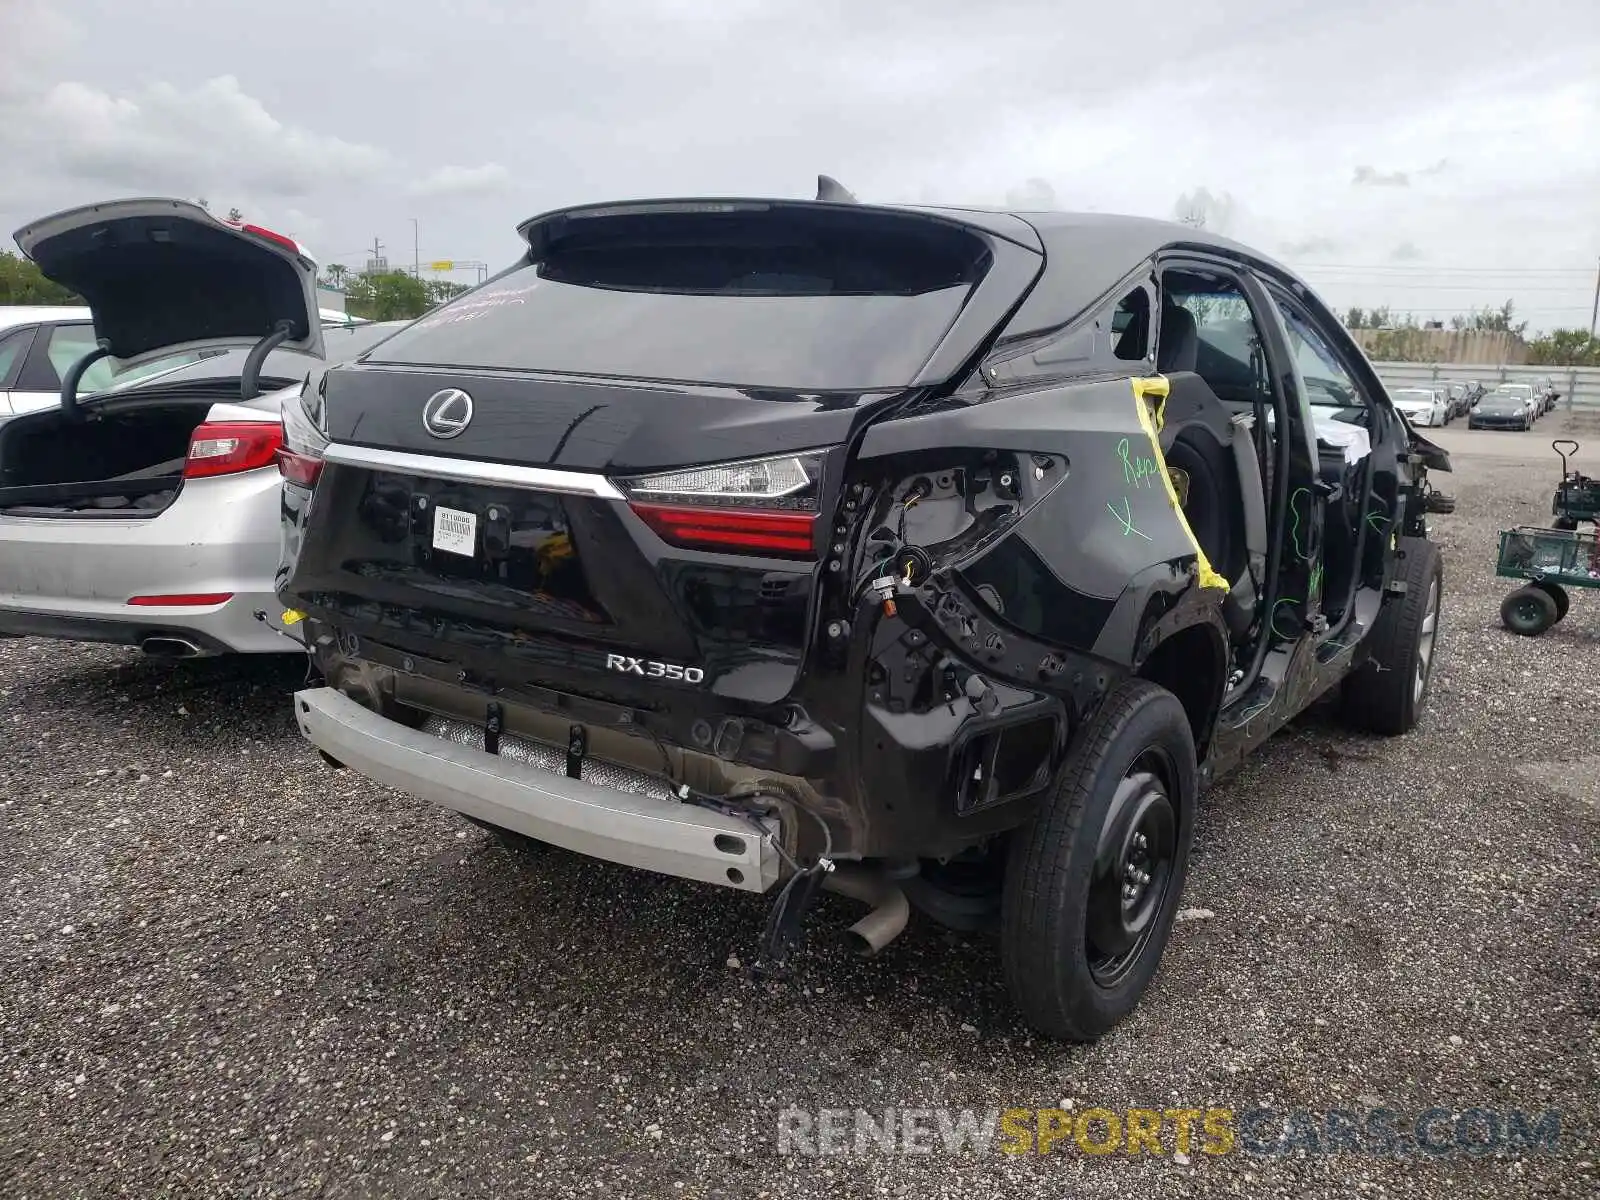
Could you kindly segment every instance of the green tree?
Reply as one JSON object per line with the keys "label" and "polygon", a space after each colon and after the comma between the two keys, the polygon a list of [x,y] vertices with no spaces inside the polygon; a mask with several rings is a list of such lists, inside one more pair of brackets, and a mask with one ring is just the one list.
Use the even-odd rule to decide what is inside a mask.
{"label": "green tree", "polygon": [[1516,322],[1514,318],[1514,302],[1508,299],[1499,309],[1491,308],[1476,309],[1467,314],[1458,314],[1450,319],[1450,327],[1457,331],[1507,332],[1519,337],[1525,333],[1528,327],[1528,321]]}
{"label": "green tree", "polygon": [[1564,366],[1600,366],[1600,339],[1581,329],[1557,329],[1529,341],[1529,364]]}
{"label": "green tree", "polygon": [[0,305],[79,305],[84,301],[68,289],[45,278],[33,262],[8,251],[0,251]]}
{"label": "green tree", "polygon": [[466,285],[454,281],[439,279],[427,279],[422,281],[431,307],[443,303],[468,290]]}
{"label": "green tree", "polygon": [[423,314],[430,306],[428,291],[423,282],[403,271],[393,271],[379,274],[354,276],[346,287],[346,311],[355,316],[381,321],[415,318]]}
{"label": "green tree", "polygon": [[334,263],[324,267],[322,284],[336,290],[342,289],[346,286],[349,276],[349,269],[342,264]]}
{"label": "green tree", "polygon": [[1353,307],[1347,310],[1344,323],[1348,329],[1384,329],[1404,326],[1415,323],[1409,316],[1398,320],[1387,305],[1369,310],[1357,307]]}

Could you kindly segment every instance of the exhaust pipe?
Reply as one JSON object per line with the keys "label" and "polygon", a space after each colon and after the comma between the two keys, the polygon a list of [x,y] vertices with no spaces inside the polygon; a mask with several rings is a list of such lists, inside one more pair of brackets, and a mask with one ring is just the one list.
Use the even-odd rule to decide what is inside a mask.
{"label": "exhaust pipe", "polygon": [[862,957],[872,957],[903,932],[908,922],[910,905],[902,889],[884,873],[841,864],[826,876],[823,885],[825,889],[868,904],[872,910],[848,929],[845,936],[855,954]]}
{"label": "exhaust pipe", "polygon": [[139,643],[139,648],[150,657],[165,659],[179,659],[199,656],[203,653],[200,647],[184,638],[169,636],[151,636]]}

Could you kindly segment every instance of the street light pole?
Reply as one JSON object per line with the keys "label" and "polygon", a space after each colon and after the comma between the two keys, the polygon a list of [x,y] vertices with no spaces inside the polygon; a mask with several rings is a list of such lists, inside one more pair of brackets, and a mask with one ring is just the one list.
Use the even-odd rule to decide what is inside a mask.
{"label": "street light pole", "polygon": [[414,278],[420,278],[419,226],[416,218],[411,218],[414,231]]}
{"label": "street light pole", "polygon": [[1597,327],[1600,323],[1600,266],[1597,266],[1597,273],[1594,305],[1592,311],[1590,333],[1591,340],[1596,337]]}

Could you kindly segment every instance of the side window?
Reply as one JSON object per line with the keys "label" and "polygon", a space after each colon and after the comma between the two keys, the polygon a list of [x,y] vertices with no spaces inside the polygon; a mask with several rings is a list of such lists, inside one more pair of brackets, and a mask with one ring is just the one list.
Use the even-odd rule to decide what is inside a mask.
{"label": "side window", "polygon": [[[56,377],[56,387],[73,364],[95,349],[97,343],[94,329],[90,324],[58,325],[51,330],[47,347],[47,357]],[[114,366],[110,359],[100,359],[90,366],[79,381],[78,394],[86,396],[102,390],[109,386],[114,376]]]}
{"label": "side window", "polygon": [[1269,287],[1267,291],[1283,322],[1308,401],[1314,407],[1348,408],[1365,406],[1367,402],[1355,382],[1328,341],[1315,327],[1305,310],[1276,287]]}
{"label": "side window", "polygon": [[1218,398],[1231,405],[1253,405],[1258,398],[1270,402],[1270,387],[1258,323],[1238,283],[1221,273],[1171,268],[1163,276],[1162,315],[1159,328],[1158,368],[1165,373],[1192,372],[1199,375]]}
{"label": "side window", "polygon": [[20,369],[25,352],[33,338],[33,329],[31,327],[13,331],[5,335],[0,335],[0,389],[9,388],[16,374]]}
{"label": "side window", "polygon": [[1112,336],[1115,358],[1127,361],[1140,361],[1147,357],[1150,334],[1150,305],[1148,292],[1142,287],[1131,292],[1120,301],[1112,317]]}

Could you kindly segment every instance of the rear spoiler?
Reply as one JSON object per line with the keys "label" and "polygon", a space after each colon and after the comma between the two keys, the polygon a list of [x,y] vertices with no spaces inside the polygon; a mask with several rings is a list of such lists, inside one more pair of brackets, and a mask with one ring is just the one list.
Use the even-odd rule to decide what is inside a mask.
{"label": "rear spoiler", "polygon": [[[250,351],[241,374],[240,385],[242,402],[252,400],[260,394],[260,372],[268,354],[295,334],[293,322],[285,320],[279,323],[273,331],[254,345]],[[77,391],[83,375],[92,364],[113,354],[109,339],[98,339],[96,348],[74,362],[63,378],[60,396],[60,408],[69,421],[83,420],[83,412],[78,400]]]}

